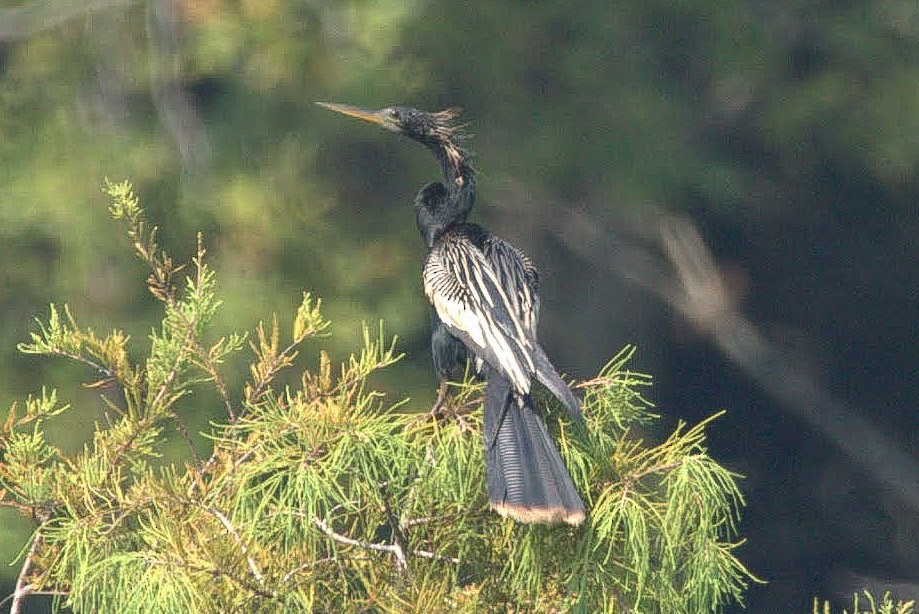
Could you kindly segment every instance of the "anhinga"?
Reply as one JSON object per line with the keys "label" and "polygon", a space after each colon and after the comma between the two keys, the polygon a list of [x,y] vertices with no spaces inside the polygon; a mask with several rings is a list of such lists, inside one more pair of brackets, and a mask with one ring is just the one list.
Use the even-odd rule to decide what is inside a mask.
{"label": "anhinga", "polygon": [[[465,136],[460,127],[453,123],[458,112],[450,109],[436,113],[429,113],[408,107],[393,107],[372,111],[349,105],[318,102],[320,106],[379,125],[391,131],[402,134],[425,145],[433,152],[442,171],[445,188],[451,208],[456,211],[457,219],[465,220],[473,206],[475,198],[475,171],[469,162],[469,154],[459,145]],[[439,382],[438,397],[434,408],[439,408],[446,399],[448,382],[461,380],[464,376],[469,356],[465,346],[455,337],[449,333],[432,307],[430,311],[432,363]]]}
{"label": "anhinga", "polygon": [[522,522],[581,524],[585,516],[585,507],[530,395],[531,380],[534,375],[562,402],[573,416],[581,418],[580,402],[558,374],[536,339],[536,330],[539,312],[538,274],[531,260],[509,243],[466,221],[475,197],[475,172],[458,140],[463,135],[453,123],[456,112],[429,113],[406,107],[392,107],[373,112],[348,105],[319,103],[326,108],[369,121],[423,143],[433,151],[443,172],[444,181],[426,184],[415,197],[416,223],[430,251],[423,267],[423,288],[433,307],[432,349],[439,378],[444,376],[439,360],[450,361],[459,341],[476,356],[486,380],[483,436],[486,449],[486,471],[490,505],[499,513]]}

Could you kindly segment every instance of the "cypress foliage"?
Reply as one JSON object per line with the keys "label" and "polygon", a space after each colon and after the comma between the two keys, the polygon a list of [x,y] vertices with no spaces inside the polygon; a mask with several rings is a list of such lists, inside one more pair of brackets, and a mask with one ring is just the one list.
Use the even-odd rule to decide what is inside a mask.
{"label": "cypress foliage", "polygon": [[[878,599],[868,591],[864,591],[861,595],[857,593],[853,595],[852,610],[843,609],[840,614],[916,614],[916,601],[911,599],[906,601],[894,601],[890,594],[886,593]],[[832,610],[829,601],[822,602],[815,598],[813,602],[813,614],[831,614]]]}
{"label": "cypress foliage", "polygon": [[[304,369],[297,355],[304,341],[321,336],[328,327],[317,298],[305,293],[289,336],[281,331],[276,317],[258,326],[252,337],[234,332],[207,343],[220,302],[200,234],[197,253],[185,271],[159,248],[129,183],[107,183],[113,217],[124,224],[137,255],[151,269],[146,285],[163,306],[162,325],[150,336],[147,360],[137,363],[129,357],[127,336],[117,330],[101,335],[78,324],[68,308],[53,305],[21,352],[62,357],[86,365],[95,378],[88,385],[120,390],[80,453],[66,454],[47,441],[43,425],[70,409],[50,388],[11,409],[0,430],[0,502],[35,520],[35,532],[21,553],[21,573],[12,599],[14,612],[29,595],[47,593],[76,612],[177,612],[312,611],[322,612],[553,611],[710,612],[738,600],[753,577],[736,556],[738,515],[743,499],[734,474],[716,462],[705,449],[704,423],[680,426],[660,444],[647,443],[638,435],[657,418],[642,394],[651,379],[627,369],[635,348],[624,348],[594,379],[577,384],[584,396],[585,426],[572,424],[548,396],[541,399],[549,425],[590,511],[583,527],[524,526],[499,517],[487,509],[479,404],[481,387],[471,381],[459,386],[447,412],[436,416],[388,399],[368,384],[368,377],[400,359],[394,340],[380,327],[365,327],[356,352],[335,366],[324,351]],[[190,441],[189,461],[174,465],[158,459],[172,432],[189,439],[175,404],[201,386],[214,388],[227,418],[210,429],[213,452],[201,458]],[[253,354],[249,380],[239,393],[230,392],[220,372],[225,359],[248,348]],[[278,374],[289,369],[303,370],[297,387],[279,387]]]}

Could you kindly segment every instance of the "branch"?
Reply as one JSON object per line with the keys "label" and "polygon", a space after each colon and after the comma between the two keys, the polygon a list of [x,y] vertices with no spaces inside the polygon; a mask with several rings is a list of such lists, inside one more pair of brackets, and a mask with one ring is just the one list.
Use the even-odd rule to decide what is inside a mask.
{"label": "branch", "polygon": [[[59,590],[35,590],[34,585],[31,584],[24,586],[24,590],[27,591],[27,596],[66,596],[70,594],[67,591]],[[8,602],[14,599],[16,595],[15,591],[0,601],[0,607],[3,607]],[[14,610],[10,609],[12,613]]]}
{"label": "branch", "polygon": [[260,585],[264,585],[264,577],[260,571],[256,562],[249,552],[245,543],[228,518],[213,506],[204,508],[222,523],[227,532],[231,535],[247,561],[250,571]]}
{"label": "branch", "polygon": [[79,354],[77,354],[56,348],[52,348],[51,353],[58,356],[66,358],[89,367],[99,372],[108,379],[118,380],[114,372],[93,360]]}
{"label": "branch", "polygon": [[303,339],[295,339],[277,355],[273,359],[264,375],[251,391],[247,391],[246,403],[250,405],[254,405],[258,403],[272,381],[273,381],[277,374],[289,365],[291,360],[295,357],[298,346],[302,343]]}
{"label": "branch", "polygon": [[[103,479],[103,483],[109,479],[117,465],[115,461],[128,451],[142,431],[149,426],[146,420],[151,417],[150,408],[156,409],[164,399],[178,376],[179,372],[189,353],[188,347],[193,340],[196,322],[184,320],[188,326],[183,339],[180,351],[176,357],[166,377],[153,400],[147,403],[147,415],[137,422],[134,430],[129,438],[115,450],[111,464]],[[166,406],[163,413],[176,420],[180,431],[196,458],[196,462],[200,464],[200,459],[187,433],[187,429],[183,432],[184,424],[171,407]]]}
{"label": "branch", "polygon": [[209,375],[216,388],[223,402],[229,416],[231,423],[235,423],[238,418],[238,413],[234,410],[233,405],[229,397],[228,389],[215,364],[201,344],[195,340],[194,345],[195,354],[198,360],[198,366]]}
{"label": "branch", "polygon": [[[237,414],[234,410],[228,394],[227,387],[208,351],[202,346],[195,336],[191,336],[187,341],[191,343],[198,361],[198,366],[209,375],[224,403],[231,421],[236,422]],[[195,287],[199,292],[206,284],[204,259],[206,252],[203,242],[203,234],[199,231],[197,237],[197,252],[194,261],[196,269],[196,276]],[[194,319],[183,318],[190,331],[194,331],[197,327],[198,322]],[[200,465],[200,459],[196,459],[196,463]]]}
{"label": "branch", "polygon": [[404,553],[401,547],[397,544],[376,543],[353,539],[335,532],[324,520],[314,517],[313,522],[321,531],[334,540],[344,544],[371,550],[390,553],[395,556],[400,571],[404,571],[407,567],[407,561]]}
{"label": "branch", "polygon": [[[322,532],[332,539],[343,544],[380,552],[386,552],[394,555],[400,571],[405,571],[407,567],[406,551],[398,544],[375,543],[351,538],[336,532],[323,520],[315,516],[312,521]],[[439,555],[429,551],[415,549],[407,550],[410,555],[457,564],[461,562],[459,558]],[[418,519],[429,522],[435,518]],[[423,524],[420,521],[416,524]]]}
{"label": "branch", "polygon": [[21,610],[23,602],[26,597],[34,592],[34,585],[26,582],[42,540],[41,535],[41,529],[47,521],[49,515],[45,514],[40,519],[40,523],[35,532],[30,548],[24,559],[12,596],[12,601],[10,614],[19,614]]}
{"label": "branch", "polygon": [[689,219],[673,216],[660,222],[660,237],[682,292],[669,300],[671,305],[707,333],[723,352],[781,402],[783,407],[818,430],[852,460],[863,467],[879,481],[893,487],[894,491],[915,510],[919,510],[919,467],[914,460],[872,423],[826,392],[811,378],[794,368],[794,360],[782,352],[760,333],[756,326],[742,315],[734,304],[715,260],[698,231]]}
{"label": "branch", "polygon": [[190,435],[187,423],[175,412],[170,411],[172,418],[176,423],[179,434],[180,434],[192,455],[196,472],[199,473],[202,466],[202,462],[199,454]]}

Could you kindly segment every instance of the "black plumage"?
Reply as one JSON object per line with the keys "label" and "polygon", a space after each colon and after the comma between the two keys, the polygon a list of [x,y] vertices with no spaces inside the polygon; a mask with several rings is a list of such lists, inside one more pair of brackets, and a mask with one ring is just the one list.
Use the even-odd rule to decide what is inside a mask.
{"label": "black plumage", "polygon": [[483,437],[485,446],[488,493],[491,506],[501,514],[525,522],[580,524],[585,516],[584,505],[529,393],[534,374],[566,407],[574,417],[581,418],[580,402],[552,365],[536,338],[539,309],[539,283],[537,270],[529,258],[507,242],[466,221],[475,199],[475,172],[465,151],[455,142],[461,133],[453,124],[455,112],[432,114],[400,106],[371,112],[352,106],[321,103],[328,108],[375,123],[415,139],[432,149],[442,169],[445,181],[426,184],[415,197],[416,223],[430,251],[423,267],[423,288],[432,305],[432,347],[435,369],[443,380],[472,352],[486,381]]}
{"label": "black plumage", "polygon": [[[431,342],[431,347],[433,367],[439,382],[444,386],[446,382],[461,382],[465,377],[469,355],[465,345],[448,331],[432,306],[430,310]],[[445,390],[441,390],[439,402],[443,401]]]}

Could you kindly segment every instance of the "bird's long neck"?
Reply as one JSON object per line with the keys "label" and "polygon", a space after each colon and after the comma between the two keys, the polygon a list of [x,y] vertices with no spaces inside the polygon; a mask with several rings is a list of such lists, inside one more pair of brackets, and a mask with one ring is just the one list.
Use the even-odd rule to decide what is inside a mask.
{"label": "bird's long neck", "polygon": [[425,184],[415,196],[416,224],[428,248],[432,248],[442,235],[455,226],[462,225],[466,222],[467,212],[463,211],[450,201],[450,194],[444,183],[439,181]]}
{"label": "bird's long neck", "polygon": [[447,190],[449,207],[454,208],[458,216],[464,220],[474,206],[476,185],[475,178],[475,170],[469,162],[469,155],[461,147],[448,140],[431,146],[442,170],[445,186]]}

